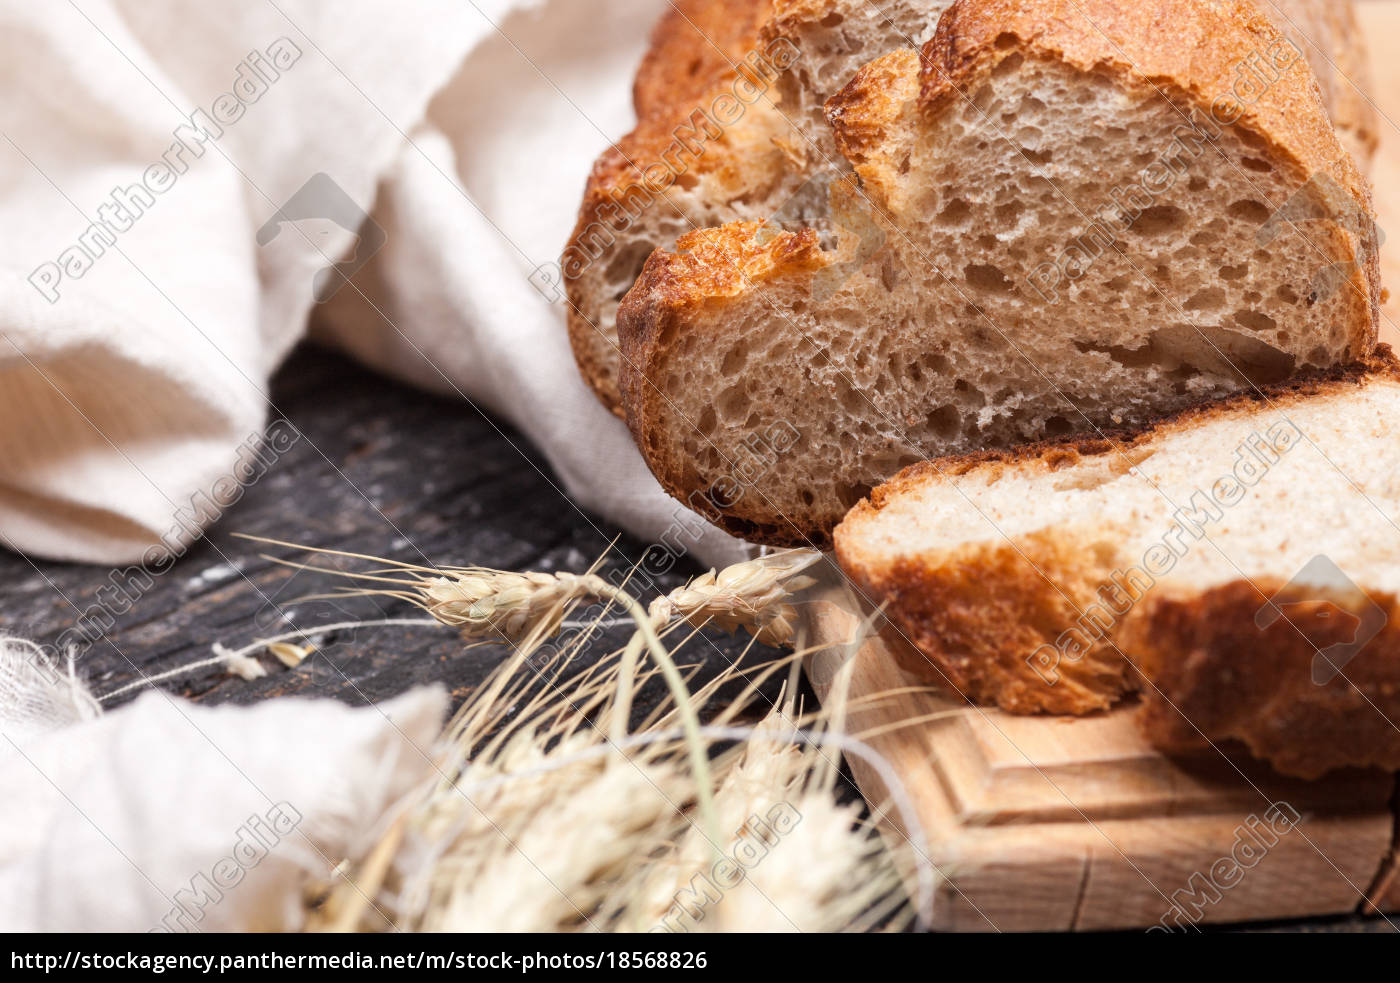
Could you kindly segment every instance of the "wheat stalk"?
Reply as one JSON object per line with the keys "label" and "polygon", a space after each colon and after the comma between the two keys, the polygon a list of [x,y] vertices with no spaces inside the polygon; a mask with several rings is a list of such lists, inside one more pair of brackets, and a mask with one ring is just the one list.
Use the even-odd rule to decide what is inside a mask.
{"label": "wheat stalk", "polygon": [[440,570],[339,551],[314,551],[390,563],[388,569],[369,572],[349,572],[299,564],[269,556],[268,560],[297,568],[316,570],[365,582],[389,585],[350,592],[379,594],[408,600],[442,623],[457,629],[468,640],[500,635],[516,646],[532,650],[545,638],[557,631],[572,603],[590,596],[615,602],[626,609],[637,627],[628,652],[648,650],[657,664],[681,714],[698,791],[700,813],[707,828],[717,831],[708,758],[699,731],[699,721],[682,677],[661,639],[650,615],[634,597],[594,573],[518,573],[479,567],[445,567]]}
{"label": "wheat stalk", "polygon": [[[419,579],[415,585],[418,596],[410,598],[433,617],[475,639],[497,633],[517,643],[536,631],[549,636],[557,631],[568,603],[590,597],[626,603],[631,596],[595,574],[551,573],[518,573],[480,568],[448,569],[441,575]],[[815,582],[801,573],[820,559],[822,554],[807,550],[788,550],[732,565],[721,571],[711,570],[652,602],[647,613],[657,632],[683,621],[697,627],[709,622],[732,633],[745,628],[762,643],[776,647],[792,646],[796,613],[788,598]]]}
{"label": "wheat stalk", "polygon": [[556,633],[569,602],[597,594],[596,576],[567,573],[516,573],[477,568],[470,568],[446,575],[422,579],[417,588],[421,595],[417,603],[434,618],[446,625],[459,629],[466,638],[483,638],[497,632],[513,643],[523,642],[533,631],[549,635]]}
{"label": "wheat stalk", "polygon": [[649,609],[654,621],[663,626],[682,620],[697,626],[708,621],[732,633],[744,627],[762,643],[776,647],[792,646],[796,617],[795,607],[785,602],[791,595],[815,583],[812,578],[798,575],[822,558],[821,554],[810,550],[787,550],[730,566],[719,572],[712,570],[653,602]]}
{"label": "wheat stalk", "polygon": [[[242,536],[259,542],[386,564],[383,569],[358,572],[301,564],[270,556],[264,558],[283,565],[388,586],[338,592],[339,596],[365,594],[395,597],[410,602],[443,624],[458,629],[468,640],[501,637],[515,644],[535,636],[547,637],[558,631],[571,604],[589,597],[626,603],[629,594],[595,574],[596,566],[582,574],[566,572],[514,572],[482,567],[424,567],[351,552],[313,549],[259,537]],[[792,646],[796,613],[789,599],[815,581],[802,573],[823,557],[816,551],[797,549],[774,552],[717,571],[713,569],[652,602],[646,616],[658,632],[683,621],[697,627],[709,622],[731,633],[746,628],[759,642],[776,647]]]}
{"label": "wheat stalk", "polygon": [[[625,695],[617,652],[578,675],[565,692],[525,669],[518,655],[473,695],[450,723],[439,769],[446,773],[388,825],[378,843],[346,865],[338,888],[316,892],[311,927],[322,930],[479,931],[644,931],[681,922],[683,930],[831,931],[906,925],[910,916],[894,859],[853,805],[834,800],[822,733],[829,715],[803,715],[782,695],[757,727],[733,727],[732,720],[758,706],[764,680],[786,669],[799,655],[748,669],[750,683],[705,728],[710,740],[741,742],[713,758],[714,795],[724,832],[718,841],[694,822],[690,804],[699,799],[692,772],[683,766],[687,745],[673,726],[681,708],[669,705],[627,740],[628,756],[620,759],[591,722]],[[748,831],[749,818],[780,802],[790,803],[802,819],[739,884],[728,889],[697,924],[677,912],[678,897],[713,868],[715,847],[727,855]],[[741,671],[732,668],[686,701],[698,705],[720,686],[732,686]],[[571,642],[546,668],[555,677],[581,650]],[[818,736],[806,745],[796,742],[797,727]]]}
{"label": "wheat stalk", "polygon": [[[895,860],[854,805],[839,805],[833,795],[840,753],[874,754],[858,737],[843,735],[844,696],[817,715],[803,715],[791,699],[781,697],[757,728],[736,725],[777,672],[794,672],[805,651],[758,667],[734,664],[691,694],[676,659],[674,627],[710,624],[751,631],[756,640],[789,644],[794,637],[792,595],[811,582],[803,574],[820,555],[791,550],[707,573],[646,607],[594,573],[519,573],[481,568],[422,567],[358,554],[337,554],[377,562],[378,568],[358,573],[270,560],[360,581],[358,593],[399,597],[425,610],[432,619],[386,619],[362,624],[449,624],[468,639],[507,638],[515,651],[454,715],[434,756],[434,772],[415,794],[380,819],[373,842],[358,845],[329,874],[308,875],[303,896],[312,930],[652,930],[673,915],[681,893],[746,834],[752,816],[773,803],[792,804],[802,820],[751,876],[728,891],[700,929],[829,931],[909,923]],[[581,655],[607,611],[540,660],[541,647],[577,602],[590,596],[624,608],[637,627],[626,647],[563,675]],[[224,653],[217,661],[236,659],[263,648],[290,666],[310,652],[299,630]],[[671,696],[628,734],[633,691],[659,675]],[[745,685],[701,728],[697,712],[722,689],[731,693],[741,676]],[[894,803],[915,841],[925,842],[907,795],[900,791]],[[932,868],[920,885],[920,914],[932,905]],[[890,790],[899,780],[882,758],[876,769]],[[650,653],[655,668],[638,666],[641,654]],[[612,721],[606,736],[596,721]]]}
{"label": "wheat stalk", "polygon": [[[732,632],[742,626],[767,644],[792,644],[795,611],[786,598],[813,582],[799,574],[821,558],[815,551],[788,550],[737,564],[718,572],[712,570],[654,602],[648,611],[629,593],[592,572],[520,573],[481,567],[447,567],[436,569],[336,551],[317,551],[387,563],[386,569],[356,573],[309,566],[269,557],[274,562],[348,577],[365,583],[389,585],[350,591],[403,598],[471,640],[501,636],[514,645],[533,646],[557,632],[572,604],[589,597],[620,604],[630,615],[637,628],[623,655],[621,673],[622,693],[630,694],[637,661],[646,650],[658,666],[676,704],[687,737],[700,798],[699,807],[707,830],[717,835],[708,761],[699,732],[699,718],[690,706],[684,682],[659,634],[680,620],[697,626],[710,621]],[[616,741],[626,734],[631,695],[625,695],[614,709],[612,735]]]}

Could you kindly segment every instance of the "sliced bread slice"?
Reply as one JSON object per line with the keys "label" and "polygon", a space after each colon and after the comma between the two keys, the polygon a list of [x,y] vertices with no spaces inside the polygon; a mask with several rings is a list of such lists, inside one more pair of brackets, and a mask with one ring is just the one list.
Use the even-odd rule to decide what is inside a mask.
{"label": "sliced bread slice", "polygon": [[1190,410],[1136,434],[1053,443],[918,464],[874,492],[835,531],[836,556],[861,595],[886,614],[885,634],[913,675],[1010,711],[1080,714],[1108,708],[1129,693],[1142,693],[1141,725],[1154,744],[1177,751],[1235,738],[1283,772],[1308,777],[1346,765],[1400,766],[1400,370],[1384,347],[1371,363]]}
{"label": "sliced bread slice", "polygon": [[[605,405],[619,413],[616,308],[651,251],[694,228],[750,217],[743,203],[782,182],[791,168],[774,141],[789,129],[767,96],[780,69],[762,55],[759,30],[770,14],[768,0],[678,0],[658,23],[634,83],[633,99],[638,119],[636,127],[595,161],[586,186],[576,225],[560,259],[570,342],[581,373]],[[741,105],[742,113],[722,126],[711,115],[719,100],[731,100],[743,85],[764,95]]]}
{"label": "sliced bread slice", "polygon": [[671,248],[681,234],[734,221],[770,220],[782,228],[826,228],[828,171],[849,172],[849,164],[837,153],[821,107],[867,61],[898,46],[927,39],[950,0],[906,0],[876,6],[866,0],[690,0],[675,7],[659,25],[634,87],[639,125],[594,164],[574,230],[561,259],[570,341],[582,374],[604,404],[622,416],[616,312],[620,300],[634,284],[648,256],[658,248]]}
{"label": "sliced bread slice", "polygon": [[[827,545],[834,524],[873,486],[915,460],[1109,426],[1142,424],[1155,416],[1301,371],[1355,361],[1374,344],[1379,290],[1370,192],[1328,121],[1316,80],[1298,50],[1245,0],[1031,0],[958,0],[921,53],[901,48],[866,66],[826,106],[837,144],[859,177],[831,185],[832,246],[815,229],[791,233],[753,222],[687,234],[672,253],[656,252],[619,310],[624,401],[629,425],[661,485],[684,501],[708,500],[709,512],[733,533],[773,545]],[[797,435],[756,477],[740,465],[755,442],[775,428]],[[1256,63],[1274,67],[1248,92],[1237,80]],[[743,494],[731,493],[737,469],[744,471]]]}

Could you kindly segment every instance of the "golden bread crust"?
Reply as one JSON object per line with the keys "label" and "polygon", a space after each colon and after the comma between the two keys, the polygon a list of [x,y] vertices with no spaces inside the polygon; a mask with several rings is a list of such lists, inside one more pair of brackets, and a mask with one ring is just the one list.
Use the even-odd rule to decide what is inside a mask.
{"label": "golden bread crust", "polygon": [[761,27],[770,15],[771,0],[674,0],[652,31],[650,44],[634,79],[633,102],[639,121],[658,115],[669,115],[681,107],[691,106],[734,73],[733,65],[753,49]]}
{"label": "golden bread crust", "polygon": [[[1055,685],[1049,686],[1024,657],[1044,643],[1051,626],[1073,624],[1112,572],[1086,557],[1082,544],[1064,535],[1037,534],[1020,541],[970,545],[954,550],[937,566],[907,559],[882,572],[857,564],[842,567],[872,605],[887,604],[881,634],[904,669],[914,677],[959,692],[978,704],[996,705],[1012,713],[1051,713],[1080,715],[1107,709],[1135,687],[1124,658],[1113,645],[1096,641],[1078,659],[1058,665]],[[843,540],[838,526],[836,543],[839,558]]]}
{"label": "golden bread crust", "polygon": [[[1238,580],[1189,597],[1149,596],[1124,624],[1119,642],[1141,671],[1143,703],[1137,722],[1151,743],[1167,751],[1188,751],[1235,739],[1282,774],[1311,779],[1340,767],[1400,768],[1400,661],[1400,605],[1393,594],[1368,591],[1364,598],[1342,595],[1321,599],[1314,590],[1305,595],[1279,581]],[[1317,654],[1333,645],[1348,646],[1371,605],[1380,611],[1385,623],[1341,668],[1343,674],[1322,685],[1313,677]],[[1288,616],[1261,630],[1254,616],[1270,600],[1288,607]]]}
{"label": "golden bread crust", "polygon": [[1324,102],[1341,139],[1362,171],[1367,173],[1379,144],[1380,116],[1367,96],[1371,89],[1369,57],[1353,0],[1256,0],[1258,7],[1308,58],[1318,79]]}

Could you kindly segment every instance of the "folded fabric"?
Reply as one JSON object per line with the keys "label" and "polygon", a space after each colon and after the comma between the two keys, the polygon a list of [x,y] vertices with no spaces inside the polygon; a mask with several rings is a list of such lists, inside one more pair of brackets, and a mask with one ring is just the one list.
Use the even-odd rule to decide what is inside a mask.
{"label": "folded fabric", "polygon": [[189,6],[169,0],[36,5],[0,2],[0,79],[4,80],[0,261],[11,275],[0,281],[0,544],[47,557],[108,563],[133,562],[157,541],[178,552],[218,511],[190,506],[271,464],[262,446],[269,376],[313,320],[319,334],[396,377],[476,404],[520,430],[544,452],[573,500],[642,538],[685,544],[705,563],[726,563],[740,556],[741,546],[668,500],[647,472],[622,425],[589,395],[571,363],[558,297],[535,289],[530,276],[558,257],[593,156],[631,126],[630,78],[663,2],[421,1],[408,6],[370,0],[288,0],[275,4]]}
{"label": "folded fabric", "polygon": [[305,911],[297,902],[305,885],[331,882],[333,866],[373,844],[399,800],[433,774],[431,754],[447,707],[446,693],[436,687],[415,690],[381,704],[355,708],[330,700],[279,699],[248,707],[203,707],[154,691],[103,717],[81,683],[58,674],[35,645],[0,637],[0,786],[6,793],[0,816],[0,931],[163,931],[292,930],[300,928]]}

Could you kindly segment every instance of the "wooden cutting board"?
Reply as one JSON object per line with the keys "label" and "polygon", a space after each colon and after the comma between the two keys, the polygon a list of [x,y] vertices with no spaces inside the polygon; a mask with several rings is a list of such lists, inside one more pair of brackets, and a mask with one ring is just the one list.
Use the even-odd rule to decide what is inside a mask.
{"label": "wooden cutting board", "polygon": [[[1335,774],[1315,783],[1284,779],[1237,750],[1168,759],[1147,745],[1133,725],[1133,705],[1089,718],[1019,717],[977,708],[908,679],[878,636],[853,645],[862,635],[858,604],[847,588],[832,583],[806,608],[807,643],[830,646],[808,659],[807,670],[819,696],[826,701],[836,686],[845,686],[852,703],[847,732],[861,736],[889,763],[916,810],[924,842],[917,845],[937,871],[931,927],[946,930],[1085,930],[1165,926],[1189,932],[1195,924],[1288,918],[1353,912],[1364,907],[1400,912],[1396,776],[1375,771]],[[1373,169],[1379,224],[1387,239],[1382,248],[1384,281],[1393,289],[1383,317],[1382,339],[1400,347],[1400,49],[1392,56],[1380,46],[1400,47],[1400,2],[1368,0],[1357,5],[1373,56],[1372,94],[1382,115],[1382,148]],[[868,802],[888,803],[887,785],[870,763],[847,756]],[[1266,819],[1275,803],[1285,803],[1300,819],[1277,836]],[[892,812],[886,824],[894,840],[905,842],[909,832]],[[917,894],[916,868],[906,871],[911,897]]]}

